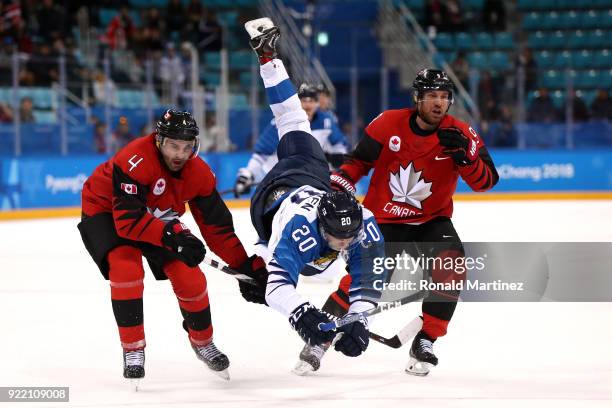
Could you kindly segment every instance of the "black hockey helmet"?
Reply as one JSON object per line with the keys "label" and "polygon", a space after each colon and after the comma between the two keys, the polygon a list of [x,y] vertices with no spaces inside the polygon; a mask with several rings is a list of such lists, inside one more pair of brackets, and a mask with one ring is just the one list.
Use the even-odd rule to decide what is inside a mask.
{"label": "black hockey helmet", "polygon": [[453,83],[444,71],[437,69],[424,69],[419,71],[413,82],[414,93],[413,98],[415,105],[423,96],[424,92],[432,90],[440,90],[449,92],[449,108],[453,101],[453,93],[455,88]]}
{"label": "black hockey helmet", "polygon": [[166,138],[178,140],[195,141],[193,157],[197,155],[199,151],[199,129],[193,116],[190,112],[184,111],[180,111],[172,109],[169,109],[164,112],[156,123],[157,139],[158,147],[164,143],[164,139]]}
{"label": "black hockey helmet", "polygon": [[299,86],[298,91],[298,98],[300,99],[307,98],[311,98],[317,101],[318,101],[318,95],[319,93],[317,87],[313,85],[307,83],[303,83]]}
{"label": "black hockey helmet", "polygon": [[323,195],[319,204],[317,212],[320,225],[324,232],[336,238],[344,239],[353,237],[357,235],[361,229],[363,222],[362,210],[360,205],[352,194],[344,191],[333,191]]}

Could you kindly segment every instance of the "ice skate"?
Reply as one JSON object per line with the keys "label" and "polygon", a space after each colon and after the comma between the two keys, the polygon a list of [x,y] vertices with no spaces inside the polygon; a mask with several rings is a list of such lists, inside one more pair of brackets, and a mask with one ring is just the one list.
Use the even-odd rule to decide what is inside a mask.
{"label": "ice skate", "polygon": [[426,376],[432,367],[438,365],[438,359],[433,352],[433,340],[422,331],[420,331],[414,338],[410,351],[410,359],[405,370],[408,374],[419,376]]}
{"label": "ice skate", "polygon": [[138,349],[129,351],[123,350],[123,357],[124,367],[123,374],[124,378],[129,379],[131,385],[135,391],[138,391],[140,379],[144,378],[145,374],[144,366],[145,358],[144,349]]}
{"label": "ice skate", "polygon": [[276,43],[280,35],[279,29],[273,23],[270,18],[265,17],[260,19],[251,20],[245,23],[245,28],[250,37],[250,46],[256,53],[259,59],[262,64],[277,57]]}
{"label": "ice skate", "polygon": [[210,370],[220,377],[226,380],[230,379],[228,368],[230,364],[228,357],[223,353],[217,349],[213,342],[211,342],[205,346],[197,346],[192,343],[192,347],[197,357],[207,365]]}
{"label": "ice skate", "polygon": [[331,344],[327,343],[322,345],[312,346],[305,344],[299,356],[299,360],[300,359],[292,371],[297,375],[304,376],[312,372],[317,371],[320,367],[320,362],[323,356],[330,346]]}

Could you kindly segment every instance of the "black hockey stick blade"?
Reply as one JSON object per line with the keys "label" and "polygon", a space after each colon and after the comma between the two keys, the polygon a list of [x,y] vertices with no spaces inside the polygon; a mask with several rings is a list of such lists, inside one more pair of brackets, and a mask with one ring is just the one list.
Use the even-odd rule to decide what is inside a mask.
{"label": "black hockey stick blade", "polygon": [[369,338],[387,346],[396,349],[400,348],[403,345],[400,340],[398,336],[399,335],[396,335],[390,338],[386,338],[382,336],[372,332],[370,332],[369,337]]}
{"label": "black hockey stick blade", "polygon": [[397,349],[399,348],[415,337],[417,333],[421,330],[422,326],[422,316],[418,316],[411,321],[395,335],[390,338],[386,338],[382,336],[372,332],[371,331],[369,337],[374,340],[389,347]]}

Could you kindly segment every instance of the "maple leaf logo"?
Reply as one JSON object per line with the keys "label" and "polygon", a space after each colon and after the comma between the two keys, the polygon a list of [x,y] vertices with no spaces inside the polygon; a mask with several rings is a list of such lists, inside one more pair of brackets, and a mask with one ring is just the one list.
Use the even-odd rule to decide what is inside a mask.
{"label": "maple leaf logo", "polygon": [[157,187],[161,188],[165,185],[164,184],[163,180],[161,180],[157,183]]}
{"label": "maple leaf logo", "polygon": [[173,211],[171,207],[165,210],[161,210],[158,208],[153,209],[149,208],[147,208],[149,213],[153,215],[155,217],[165,222],[168,222],[173,220],[179,218],[179,216],[178,212]]}
{"label": "maple leaf logo", "polygon": [[399,171],[396,173],[390,172],[389,188],[393,194],[392,201],[394,201],[408,204],[422,210],[422,202],[431,195],[431,182],[427,182],[421,178],[422,171],[415,171],[412,161],[405,168],[400,165]]}

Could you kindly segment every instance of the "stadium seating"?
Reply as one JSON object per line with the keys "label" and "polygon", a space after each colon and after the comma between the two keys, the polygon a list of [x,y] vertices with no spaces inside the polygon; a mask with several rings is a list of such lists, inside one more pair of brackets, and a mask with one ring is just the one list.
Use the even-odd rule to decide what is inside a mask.
{"label": "stadium seating", "polygon": [[[53,105],[55,96],[55,92],[51,88],[35,87],[20,87],[18,94],[18,100],[20,100],[27,97],[31,99],[35,108],[42,109],[50,109]],[[0,102],[11,105],[12,103],[12,88],[8,87],[2,87],[0,90]]]}

